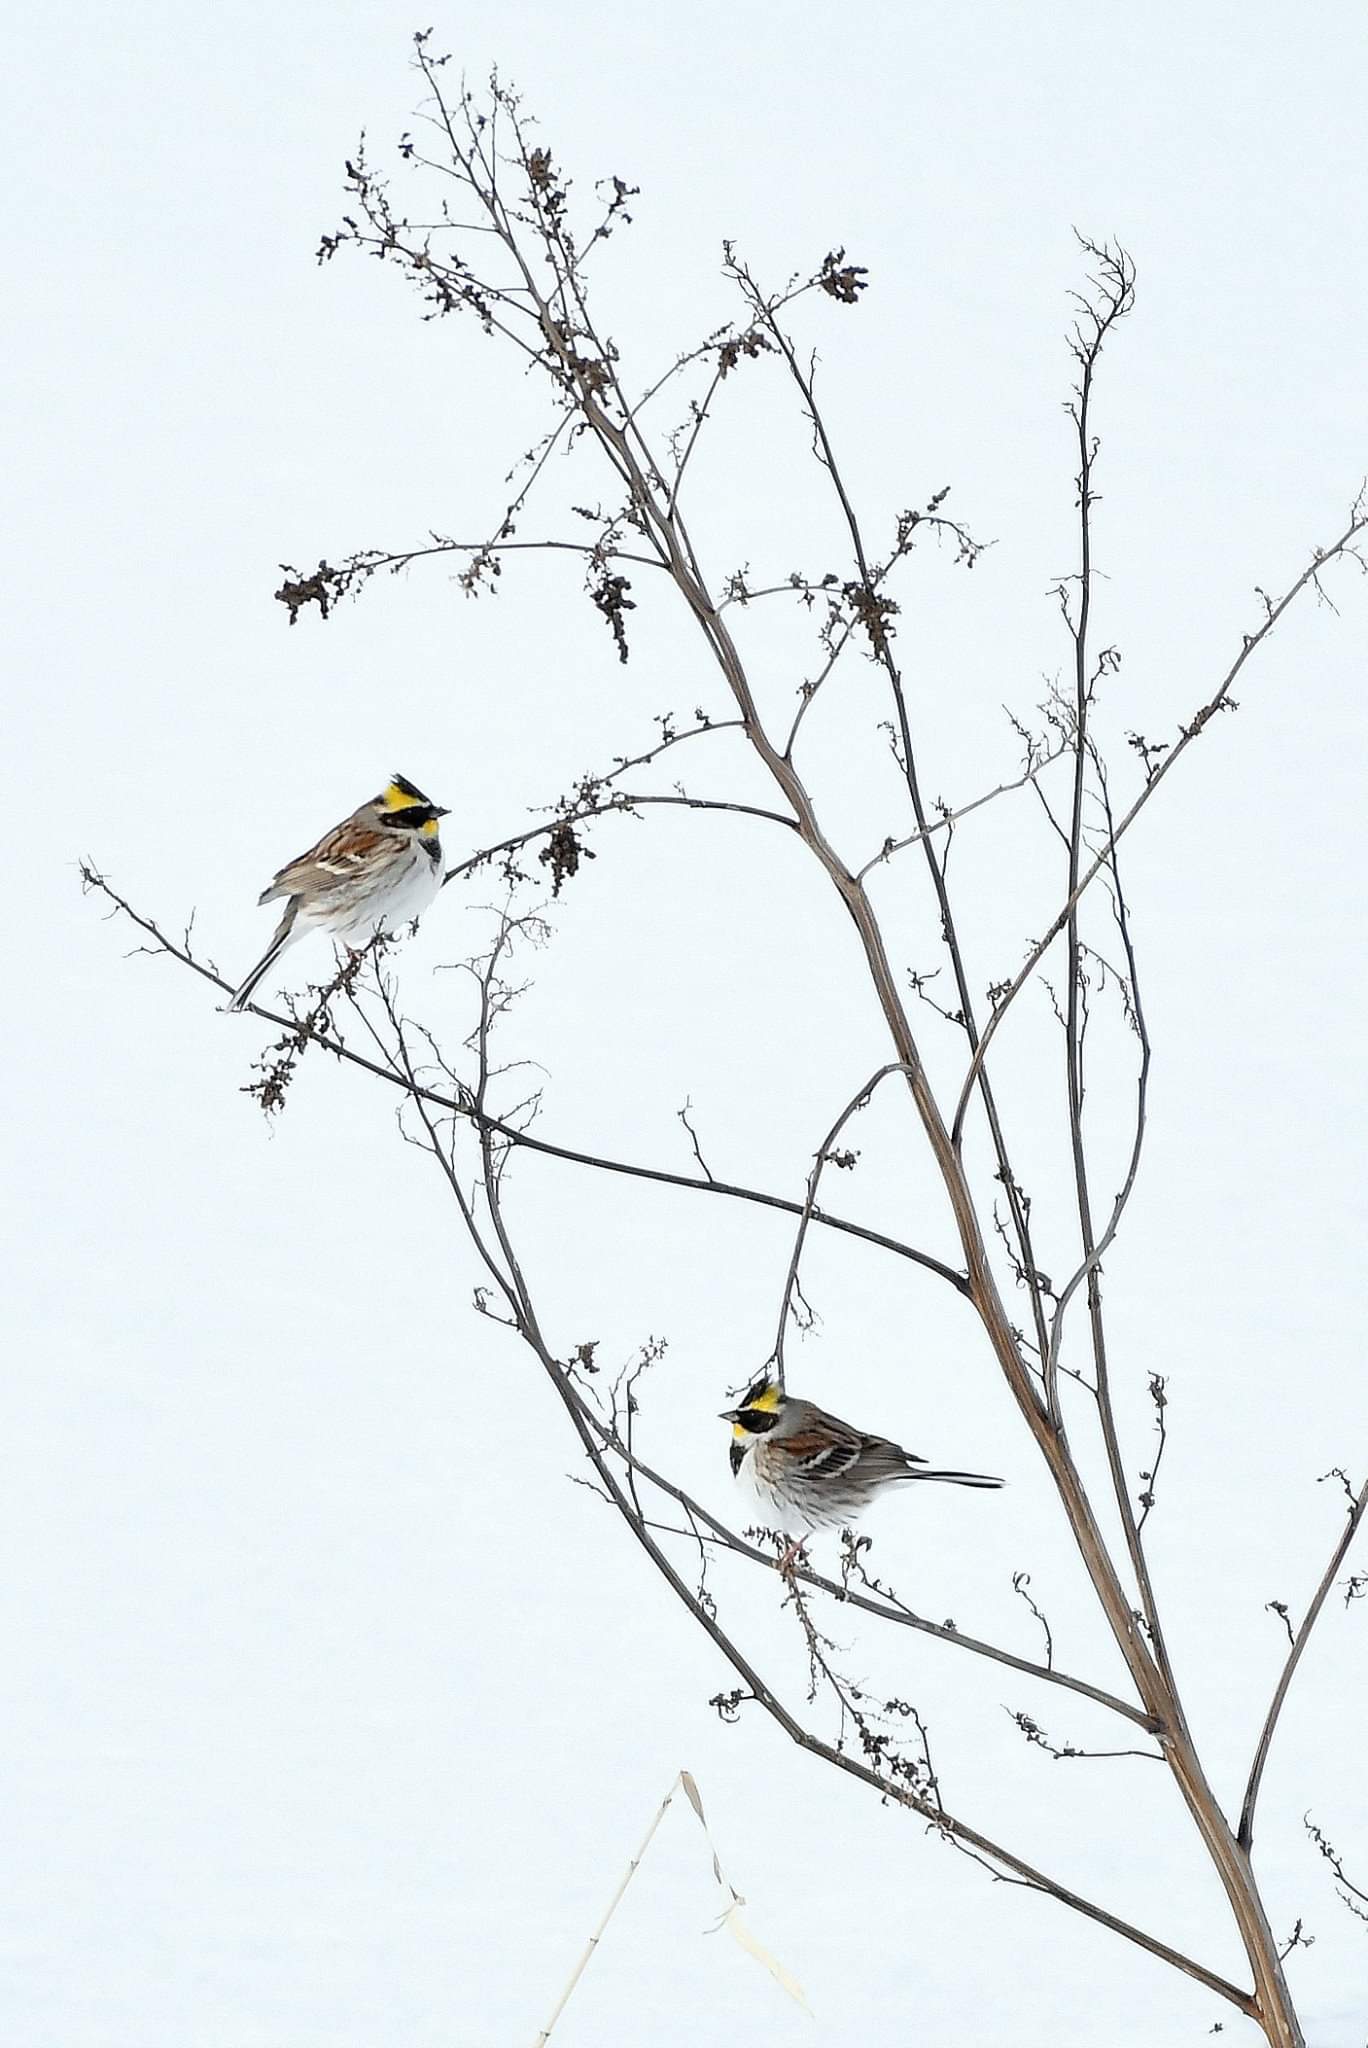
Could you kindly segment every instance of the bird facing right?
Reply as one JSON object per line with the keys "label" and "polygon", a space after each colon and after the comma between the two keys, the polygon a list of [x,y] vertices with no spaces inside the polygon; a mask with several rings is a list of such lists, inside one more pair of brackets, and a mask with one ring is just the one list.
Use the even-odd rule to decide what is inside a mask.
{"label": "bird facing right", "polygon": [[383,790],[277,873],[258,903],[286,897],[286,906],[269,948],[225,1005],[229,1011],[241,1011],[266,973],[285,950],[312,929],[320,929],[339,939],[357,938],[359,945],[378,931],[393,931],[419,916],[441,889],[443,873],[438,820],[448,813],[397,773]]}
{"label": "bird facing right", "polygon": [[891,1440],[862,1431],[808,1401],[786,1394],[767,1371],[750,1387],[739,1406],[724,1412],[720,1418],[733,1424],[729,1454],[733,1475],[748,1477],[763,1507],[775,1513],[783,1532],[850,1525],[885,1489],[912,1481],[938,1481],[985,1489],[1001,1488],[1002,1479],[968,1472],[926,1469],[924,1461]]}

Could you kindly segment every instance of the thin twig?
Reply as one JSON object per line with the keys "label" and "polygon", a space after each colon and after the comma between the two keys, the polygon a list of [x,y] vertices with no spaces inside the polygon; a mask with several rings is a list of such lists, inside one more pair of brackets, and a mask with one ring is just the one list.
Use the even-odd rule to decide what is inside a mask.
{"label": "thin twig", "polygon": [[1274,1734],[1293,1676],[1330,1589],[1368,1507],[1368,1483],[1364,1484],[1350,1507],[1345,1526],[1292,1644],[1275,1689],[1258,1741],[1243,1800],[1237,1838],[1247,1853],[1252,1844],[1255,1811],[1262,1778]]}
{"label": "thin twig", "polygon": [[[957,1018],[974,1050],[979,1042],[970,985],[942,859],[938,859],[922,791],[902,675],[894,655],[890,619],[894,608],[879,593],[885,571],[870,562],[859,520],[838,463],[833,442],[816,400],[811,371],[803,370],[791,340],[765,306],[754,280],[743,267],[734,271],[771,335],[801,396],[813,435],[814,451],[829,478],[848,532],[859,577],[856,611],[863,621],[873,655],[885,672],[894,704],[898,737],[897,755],[917,827],[910,843],[920,843],[936,897],[939,926],[955,978],[959,1005]],[[1011,1167],[1005,1137],[988,1076],[981,1069],[979,1085],[997,1159],[998,1175],[1007,1197],[1020,1250],[1019,1270],[1028,1289],[1041,1356],[1047,1351],[1045,1312],[1029,1227],[1029,1205]],[[903,554],[924,517],[905,514],[895,555]],[[963,551],[972,562],[978,551],[962,528],[955,527]]]}
{"label": "thin twig", "polygon": [[[468,1098],[444,1094],[373,1061],[325,1030],[311,1032],[312,1041],[334,1056],[434,1107],[490,1125],[490,1130],[519,1148],[582,1166],[663,1185],[743,1201],[799,1218],[805,1205],[790,1198],[715,1179],[700,1178],[628,1162],[561,1145],[493,1118],[482,1118]],[[166,954],[223,992],[231,994],[234,984],[166,936],[156,922],[140,913],[88,863],[81,868],[86,888],[104,895],[119,913],[157,942],[148,952]],[[811,1222],[861,1240],[933,1272],[966,1298],[969,1291],[966,1276],[939,1259],[888,1235],[814,1206]],[[293,1032],[299,1020],[253,1002],[247,1012]]]}
{"label": "thin twig", "polygon": [[946,810],[910,835],[886,840],[878,852],[856,871],[856,879],[861,882],[876,868],[884,864],[897,854],[939,833],[950,830],[959,822],[999,797],[1017,791],[1034,782],[1044,770],[1061,757],[1062,747],[1057,747],[1045,754],[1018,777],[1000,784],[953,810]]}
{"label": "thin twig", "polygon": [[[596,1435],[600,1425],[545,1343],[519,1258],[513,1248],[486,1131],[481,1130],[485,1197],[505,1265],[507,1288],[521,1337],[537,1356],[614,1505],[667,1584],[725,1656],[754,1698],[796,1745],[893,1800],[921,1814],[942,1833],[990,1858],[1008,1877],[1048,1894],[1177,1967],[1251,2015],[1255,2009],[1253,1997],[1194,1960],[1072,1891],[923,1796],[824,1741],[792,1715],[704,1604],[680,1577],[614,1473]],[[392,1027],[402,1039],[402,1027],[388,995],[385,1003]]]}
{"label": "thin twig", "polygon": [[1312,1821],[1309,1812],[1303,1816],[1303,1825],[1316,1845],[1321,1856],[1330,1864],[1341,1888],[1339,1896],[1350,1912],[1363,1922],[1368,1923],[1368,1893],[1349,1878],[1345,1871],[1342,1859],[1320,1828]]}
{"label": "thin twig", "polygon": [[614,815],[632,816],[639,807],[674,807],[698,811],[725,812],[758,818],[796,832],[794,821],[773,810],[732,801],[690,796],[679,793],[637,793],[617,790],[604,802],[592,801],[484,848],[444,871],[443,886],[459,877],[476,871],[498,857],[563,830],[566,824],[576,824],[584,820]]}
{"label": "thin twig", "polygon": [[694,1156],[705,1178],[710,1184],[716,1180],[702,1153],[698,1135],[689,1117],[693,1107],[691,1099],[686,1099],[685,1103],[676,1113],[678,1119],[688,1134]]}
{"label": "thin twig", "polygon": [[891,1074],[906,1072],[901,1062],[883,1064],[844,1106],[820,1143],[808,1178],[805,1198],[782,1293],[773,1357],[776,1380],[781,1388],[785,1385],[784,1370],[786,1330],[792,1308],[807,1231],[814,1214],[816,1193],[836,1140],[851,1117],[864,1108],[881,1082]]}
{"label": "thin twig", "polygon": [[1311,560],[1277,600],[1268,604],[1265,619],[1255,632],[1245,635],[1240,650],[1211,696],[1182,728],[1179,740],[1154,768],[1145,785],[1116,826],[1111,844],[1091,860],[1043,937],[1035,946],[995,1007],[963,1079],[950,1128],[956,1150],[961,1144],[965,1116],[992,1040],[1017,997],[1067,923],[1073,910],[1101,871],[1110,864],[1115,845],[1119,844],[1174,766],[1210,722],[1230,701],[1230,691],[1250,657],[1262,644],[1288,609],[1308,587],[1317,586],[1319,577],[1331,563],[1353,553],[1355,542],[1368,531],[1368,511],[1361,493],[1344,530],[1326,549],[1316,548]]}

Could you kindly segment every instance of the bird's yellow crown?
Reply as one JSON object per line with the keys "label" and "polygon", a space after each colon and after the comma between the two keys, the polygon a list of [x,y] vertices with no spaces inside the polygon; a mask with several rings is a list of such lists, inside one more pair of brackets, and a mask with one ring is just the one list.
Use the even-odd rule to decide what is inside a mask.
{"label": "bird's yellow crown", "polygon": [[393,811],[403,810],[417,806],[429,806],[430,800],[414,785],[401,775],[395,774],[383,792],[380,800],[385,809]]}
{"label": "bird's yellow crown", "polygon": [[782,1398],[781,1390],[777,1382],[767,1377],[756,1382],[745,1397],[742,1406],[748,1409],[757,1409],[765,1413],[773,1413],[778,1411]]}
{"label": "bird's yellow crown", "polygon": [[[391,779],[378,800],[382,809],[395,816],[397,823],[415,828],[418,836],[434,842],[439,836],[439,818],[447,814],[406,778],[396,773]],[[413,816],[403,817],[402,813],[426,812],[431,813],[420,821]]]}
{"label": "bird's yellow crown", "polygon": [[[778,1415],[783,1399],[779,1384],[766,1374],[756,1381],[747,1392],[737,1412],[741,1414],[757,1413],[768,1416]],[[733,1421],[733,1440],[746,1441],[757,1432],[740,1421]]]}

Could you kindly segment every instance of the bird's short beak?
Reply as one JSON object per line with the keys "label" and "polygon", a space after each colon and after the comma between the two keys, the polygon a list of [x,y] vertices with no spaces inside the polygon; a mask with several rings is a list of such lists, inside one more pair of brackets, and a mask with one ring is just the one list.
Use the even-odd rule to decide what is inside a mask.
{"label": "bird's short beak", "polygon": [[434,816],[441,817],[449,815],[449,808],[434,805],[431,806]]}
{"label": "bird's short beak", "polygon": [[729,1422],[736,1423],[739,1419],[740,1411],[735,1409],[728,1411],[721,1411],[718,1418]]}

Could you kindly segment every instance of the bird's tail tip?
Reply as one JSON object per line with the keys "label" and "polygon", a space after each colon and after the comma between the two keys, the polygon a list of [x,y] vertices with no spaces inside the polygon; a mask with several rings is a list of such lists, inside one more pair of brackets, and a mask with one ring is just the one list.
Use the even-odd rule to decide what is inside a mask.
{"label": "bird's tail tip", "polygon": [[1007,1483],[1000,1477],[956,1471],[921,1471],[913,1475],[925,1479],[957,1484],[978,1489],[995,1490],[1002,1488]]}

